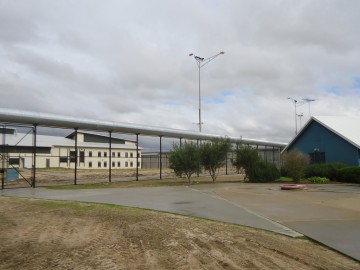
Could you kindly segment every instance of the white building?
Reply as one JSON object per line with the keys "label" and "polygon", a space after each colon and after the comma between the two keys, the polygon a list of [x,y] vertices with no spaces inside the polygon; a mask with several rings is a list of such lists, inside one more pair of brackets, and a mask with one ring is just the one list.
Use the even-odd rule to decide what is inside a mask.
{"label": "white building", "polygon": [[[111,136],[111,150],[108,136],[101,135],[94,133],[77,131],[77,168],[82,169],[105,169],[110,167],[114,169],[121,169],[141,167],[141,148],[137,146],[135,141],[127,140]],[[65,168],[75,168],[76,155],[75,144],[75,131],[66,137],[43,135],[36,135],[36,168],[54,168],[58,167]],[[5,134],[1,131],[0,136],[2,139],[2,146],[5,142],[5,146],[0,149],[1,153],[5,152],[5,167],[9,167],[9,162],[13,167],[24,168],[31,168],[33,164],[34,139],[31,133],[27,134],[17,133],[15,129],[7,128]],[[137,160],[137,150],[139,155]],[[0,164],[1,168],[4,165]]]}

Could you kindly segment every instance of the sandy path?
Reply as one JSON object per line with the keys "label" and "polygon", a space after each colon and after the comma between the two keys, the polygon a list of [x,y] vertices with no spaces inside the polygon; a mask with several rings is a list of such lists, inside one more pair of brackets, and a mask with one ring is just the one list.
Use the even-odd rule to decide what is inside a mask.
{"label": "sandy path", "polygon": [[117,207],[87,203],[57,202],[40,200],[0,197],[0,252],[1,256],[0,269],[360,269],[359,264],[335,252],[304,239],[295,239],[255,229],[169,214],[130,208]]}

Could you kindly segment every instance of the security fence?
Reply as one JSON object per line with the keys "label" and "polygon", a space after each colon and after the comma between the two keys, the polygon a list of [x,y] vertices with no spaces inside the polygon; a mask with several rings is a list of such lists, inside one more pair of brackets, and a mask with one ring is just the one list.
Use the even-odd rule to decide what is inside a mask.
{"label": "security fence", "polygon": [[[7,110],[0,110],[0,125],[1,147],[0,169],[1,173],[1,189],[16,187],[29,187],[100,182],[129,181],[134,181],[146,179],[159,179],[176,177],[169,167],[169,145],[187,140],[202,141],[225,136],[178,130],[98,121]],[[256,148],[263,160],[280,166],[281,160],[280,152],[286,144],[231,137],[227,137],[234,145],[245,144]],[[234,153],[229,151],[225,166],[220,170],[220,174],[234,174],[238,173],[232,164]],[[145,145],[150,148],[156,151],[146,152]]]}

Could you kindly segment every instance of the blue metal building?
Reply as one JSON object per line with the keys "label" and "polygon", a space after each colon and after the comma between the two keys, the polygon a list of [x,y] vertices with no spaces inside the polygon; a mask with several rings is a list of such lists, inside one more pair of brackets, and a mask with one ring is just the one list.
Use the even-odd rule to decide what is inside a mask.
{"label": "blue metal building", "polygon": [[298,150],[310,156],[311,163],[320,163],[339,162],[351,165],[360,166],[360,118],[356,118],[335,116],[322,116],[320,117],[312,117],[302,129],[286,147],[284,151]]}

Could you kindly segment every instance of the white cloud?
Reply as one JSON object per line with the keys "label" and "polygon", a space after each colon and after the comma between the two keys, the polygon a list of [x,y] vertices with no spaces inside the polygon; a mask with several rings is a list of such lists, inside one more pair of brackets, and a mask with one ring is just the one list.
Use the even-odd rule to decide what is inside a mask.
{"label": "white cloud", "polygon": [[[0,75],[1,107],[20,109],[158,126],[197,130],[198,114],[198,74],[194,59],[189,57],[189,52],[206,58],[223,50],[226,52],[201,69],[202,117],[205,132],[259,139],[288,142],[294,133],[294,106],[286,97],[317,99],[311,105],[312,115],[359,115],[359,84],[355,80],[360,77],[360,37],[357,32],[360,27],[360,2],[350,0],[345,3],[339,0],[263,1],[256,0],[168,1],[163,0],[149,1],[101,1],[97,0],[65,1],[46,0],[20,1],[0,0]],[[308,117],[308,104],[297,109],[304,110],[303,124]]]}

